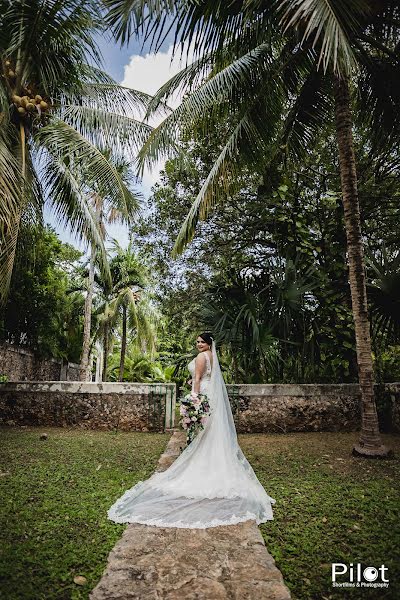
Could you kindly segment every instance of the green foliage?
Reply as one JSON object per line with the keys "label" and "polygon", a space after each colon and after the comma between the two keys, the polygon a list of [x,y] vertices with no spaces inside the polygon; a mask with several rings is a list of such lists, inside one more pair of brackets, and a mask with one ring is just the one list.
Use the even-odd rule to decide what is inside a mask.
{"label": "green foliage", "polygon": [[151,357],[155,349],[156,330],[159,316],[151,297],[150,288],[150,272],[147,266],[136,251],[131,240],[124,250],[116,240],[113,240],[114,255],[110,258],[111,285],[106,281],[99,278],[97,282],[102,292],[102,303],[99,307],[97,317],[99,325],[97,335],[102,337],[105,360],[103,376],[107,376],[109,347],[115,338],[121,338],[120,353],[120,381],[124,376],[124,366],[128,335],[133,348],[144,353],[148,352]]}
{"label": "green foliage", "polygon": [[[172,380],[175,368],[173,365],[165,366],[159,361],[157,355],[151,355],[141,352],[133,345],[129,345],[127,351],[124,367],[123,381],[128,382],[136,382],[151,383],[155,382],[170,383]],[[109,360],[108,369],[108,381],[119,381],[120,357],[120,350],[119,346],[114,346],[112,355]]]}
{"label": "green foliage", "polygon": [[75,282],[75,268],[81,253],[68,244],[62,243],[50,227],[28,226],[20,237],[16,260],[17,267],[13,273],[8,301],[2,312],[2,338],[11,343],[24,345],[34,350],[40,355],[67,359],[73,362],[79,362],[82,340],[82,322],[84,298],[81,292],[72,292],[72,286]]}
{"label": "green foliage", "polygon": [[375,358],[375,368],[377,376],[377,380],[381,382],[396,382],[400,381],[400,345],[390,345],[380,349]]}
{"label": "green foliage", "polygon": [[[192,240],[199,221],[203,220],[221,203],[240,192],[243,168],[247,166],[261,173],[277,162],[285,166],[305,160],[319,138],[320,132],[333,118],[333,83],[338,79],[338,71],[356,85],[362,81],[363,94],[355,94],[358,106],[369,112],[364,122],[369,140],[375,151],[379,147],[393,148],[397,145],[399,97],[388,84],[383,93],[377,84],[379,70],[384,71],[390,82],[398,79],[400,67],[399,49],[396,40],[399,29],[399,9],[393,3],[372,11],[360,2],[332,4],[323,0],[314,2],[287,2],[287,19],[282,16],[281,10],[255,1],[227,7],[218,2],[194,4],[190,2],[155,3],[141,2],[134,7],[130,2],[123,4],[108,0],[111,9],[109,17],[119,36],[130,32],[126,21],[145,20],[149,36],[157,45],[168,20],[161,17],[173,15],[177,22],[176,40],[183,44],[189,40],[195,43],[195,60],[163,86],[149,105],[149,114],[178,90],[188,92],[181,103],[149,136],[140,152],[140,164],[153,164],[163,157],[175,156],[180,139],[192,137],[206,144],[216,128],[221,132],[219,151],[200,187],[196,188],[192,204],[175,239],[174,254],[182,252]],[[182,53],[189,53],[190,43],[182,47]],[[385,138],[385,145],[376,141]],[[200,48],[208,50],[203,56]],[[282,28],[282,17],[287,26]]]}
{"label": "green foliage", "polygon": [[[260,182],[260,176],[248,169],[243,171],[240,192],[216,208],[206,223],[200,223],[192,243],[182,256],[171,259],[171,251],[176,231],[219,149],[219,129],[206,142],[182,142],[179,157],[167,162],[161,184],[155,186],[146,216],[135,230],[136,239],[158,274],[157,292],[165,324],[160,334],[160,349],[169,352],[183,382],[183,369],[193,347],[192,340],[197,331],[211,328],[225,346],[226,376],[234,382],[357,382],[357,371],[354,332],[346,259],[346,244],[336,154],[336,144],[331,126],[327,126],[305,160],[286,169],[271,164]],[[390,263],[389,256],[396,256],[397,239],[400,235],[400,213],[395,200],[400,192],[399,179],[392,175],[398,171],[398,152],[384,153],[379,160],[371,159],[365,147],[364,129],[361,125],[356,128],[357,154],[359,162],[360,199],[363,211],[365,239],[371,253],[367,266],[369,289],[380,286],[379,299],[386,292],[385,307],[391,307],[390,332],[395,332],[397,294],[395,286],[396,261]],[[378,294],[369,293],[372,322],[382,313],[377,304]],[[373,326],[374,342],[379,346],[383,333]],[[388,247],[386,263],[380,259],[382,240]],[[391,286],[382,285],[390,275]],[[376,214],[384,227],[377,227]]]}
{"label": "green foliage", "polygon": [[387,250],[383,246],[383,250],[378,253],[376,257],[372,255],[367,259],[367,263],[369,270],[370,280],[368,286],[368,291],[372,306],[373,329],[375,338],[382,338],[392,343],[396,343],[400,342],[400,251],[396,250],[393,256],[389,256]]}

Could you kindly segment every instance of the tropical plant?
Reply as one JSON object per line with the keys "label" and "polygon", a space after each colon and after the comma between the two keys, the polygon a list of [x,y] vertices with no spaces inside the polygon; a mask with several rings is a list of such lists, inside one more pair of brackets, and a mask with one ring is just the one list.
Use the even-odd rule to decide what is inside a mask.
{"label": "tropical plant", "polygon": [[120,377],[120,347],[116,345],[109,360],[108,371],[108,376],[111,381],[144,382],[145,383],[170,383],[174,374],[175,368],[173,365],[164,366],[152,355],[143,352],[134,345],[128,345],[125,359],[123,377]]}
{"label": "tropical plant", "polygon": [[215,282],[207,291],[204,297],[204,303],[200,314],[205,324],[213,333],[219,344],[223,344],[229,351],[235,382],[257,383],[259,381],[270,381],[279,368],[280,355],[278,339],[272,334],[272,320],[267,312],[271,305],[269,295],[263,293],[267,283],[263,277],[250,277],[232,274],[228,281],[222,282]]}
{"label": "tropical plant", "polygon": [[109,344],[112,332],[116,330],[117,325],[121,323],[121,341],[119,375],[119,380],[123,381],[128,335],[128,328],[133,338],[132,343],[144,353],[148,352],[150,356],[155,351],[155,332],[157,316],[156,310],[152,305],[147,292],[148,277],[145,267],[134,251],[132,240],[126,249],[122,248],[117,240],[113,240],[113,250],[115,254],[110,261],[110,268],[112,279],[112,286],[105,289],[106,300],[99,316],[103,338],[104,363],[103,372],[103,380],[107,377]]}
{"label": "tropical plant", "polygon": [[[101,197],[96,193],[93,194],[92,201],[95,217],[104,241],[106,237],[106,223],[111,224],[117,222],[124,223],[130,225],[139,208],[139,196],[133,192],[127,198],[126,206],[121,207],[116,205],[112,198],[107,198]],[[85,299],[84,324],[80,376],[81,380],[86,381],[89,375],[89,359],[91,343],[92,304],[93,300],[95,268],[97,252],[97,247],[91,243],[91,249],[87,282],[87,291]],[[131,189],[132,181],[132,175],[127,162],[117,161],[114,165],[128,189]],[[114,162],[108,151],[105,156],[110,160]]]}
{"label": "tropical plant", "polygon": [[75,233],[95,244],[99,252],[99,261],[105,276],[110,276],[102,237],[90,201],[93,193],[109,198],[120,210],[127,212],[131,193],[112,162],[100,151],[110,147],[115,155],[131,151],[133,146],[142,144],[151,129],[135,116],[142,112],[149,98],[146,94],[121,87],[100,69],[101,59],[94,37],[105,29],[99,2],[92,0],[82,2],[78,0],[0,0],[0,294],[0,301],[5,303],[13,266],[21,220],[35,208],[41,212],[44,198],[52,205],[58,218],[67,223]]}
{"label": "tropical plant", "polygon": [[372,328],[374,339],[378,338],[385,344],[400,344],[400,251],[390,254],[384,245],[378,255],[371,254],[367,254],[367,265],[369,278],[368,285],[368,295],[371,306],[371,311],[373,328]]}
{"label": "tropical plant", "polygon": [[[245,162],[257,162],[267,173],[270,160],[280,160],[283,151],[285,158],[300,157],[314,140],[319,127],[327,119],[333,100],[347,241],[350,286],[355,327],[360,387],[363,404],[360,440],[352,450],[362,456],[385,456],[389,451],[381,444],[373,388],[373,370],[355,161],[352,133],[352,117],[350,97],[350,77],[356,74],[361,92],[358,99],[364,106],[375,147],[383,142],[391,145],[398,134],[398,121],[395,116],[400,101],[393,86],[399,75],[398,6],[391,3],[383,6],[357,0],[346,3],[334,3],[323,0],[288,0],[270,5],[251,0],[241,5],[219,2],[184,0],[173,2],[121,2],[106,0],[110,9],[109,20],[122,40],[131,33],[133,25],[148,32],[157,45],[160,41],[167,22],[172,19],[176,27],[175,42],[194,42],[196,60],[159,90],[152,105],[165,100],[177,89],[192,88],[182,103],[149,137],[142,151],[142,163],[154,161],[174,149],[177,134],[183,130],[202,134],[223,118],[230,125],[223,148],[201,189],[178,235],[175,251],[181,251],[191,239],[198,219],[204,219],[217,201],[232,193],[237,185],[237,174]],[[280,30],[285,23],[285,34]]]}

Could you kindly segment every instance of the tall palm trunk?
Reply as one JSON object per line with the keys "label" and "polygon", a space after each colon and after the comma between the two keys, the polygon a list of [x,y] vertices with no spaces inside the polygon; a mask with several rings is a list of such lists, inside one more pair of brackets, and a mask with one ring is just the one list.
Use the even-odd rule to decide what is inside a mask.
{"label": "tall palm trunk", "polygon": [[121,353],[120,358],[119,381],[123,381],[124,370],[125,362],[126,351],[127,339],[127,308],[125,304],[121,305],[123,311],[122,326]]}
{"label": "tall palm trunk", "polygon": [[[87,294],[85,299],[84,316],[84,322],[83,341],[80,371],[80,381],[89,381],[89,359],[90,345],[91,323],[93,296],[94,283],[95,265],[96,251],[92,242],[91,247],[90,264],[89,269]],[[94,196],[95,206],[95,217],[101,231],[102,223],[102,205],[101,200],[96,193]]]}
{"label": "tall palm trunk", "polygon": [[107,322],[106,322],[104,326],[103,343],[103,361],[102,380],[103,382],[107,380],[108,357],[109,343],[108,345],[109,339],[109,326]]}
{"label": "tall palm trunk", "polygon": [[92,243],[89,270],[87,295],[85,299],[84,316],[84,322],[83,341],[80,371],[80,381],[88,381],[90,343],[91,325],[94,280],[95,262],[95,250]]}
{"label": "tall palm trunk", "polygon": [[353,144],[351,110],[349,88],[347,79],[336,77],[334,84],[336,132],[339,152],[339,163],[347,243],[349,275],[353,315],[355,327],[356,345],[361,402],[362,418],[359,442],[353,449],[354,454],[370,457],[378,457],[387,456],[389,452],[381,441],[374,395],[374,379],[370,331],[370,326],[368,315],[364,258],[362,243],[355,157]]}

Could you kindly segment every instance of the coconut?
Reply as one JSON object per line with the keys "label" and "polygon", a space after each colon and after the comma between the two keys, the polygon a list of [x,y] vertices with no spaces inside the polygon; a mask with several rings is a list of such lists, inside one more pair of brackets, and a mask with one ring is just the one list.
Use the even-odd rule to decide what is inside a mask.
{"label": "coconut", "polygon": [[35,97],[35,101],[38,103],[40,103],[43,99],[40,95],[36,95]]}
{"label": "coconut", "polygon": [[11,61],[10,60],[6,60],[5,63],[6,66],[10,66],[11,65]]}
{"label": "coconut", "polygon": [[17,95],[13,95],[12,98],[13,102],[16,104],[21,104],[21,97]]}
{"label": "coconut", "polygon": [[40,104],[40,106],[42,110],[46,110],[48,107],[49,106],[47,102],[43,101],[41,101]]}
{"label": "coconut", "polygon": [[17,111],[18,109],[18,111],[21,115],[25,115],[26,113],[26,111],[24,107],[20,106],[21,107],[18,107]]}
{"label": "coconut", "polygon": [[30,102],[29,101],[26,105],[26,109],[29,111],[33,111],[36,107],[36,105],[34,103]]}
{"label": "coconut", "polygon": [[9,78],[15,78],[16,74],[13,70],[9,70],[8,74]]}

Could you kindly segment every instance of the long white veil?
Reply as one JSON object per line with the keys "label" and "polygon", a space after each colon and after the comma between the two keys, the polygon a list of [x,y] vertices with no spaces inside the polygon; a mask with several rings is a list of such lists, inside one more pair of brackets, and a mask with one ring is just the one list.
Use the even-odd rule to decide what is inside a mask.
{"label": "long white veil", "polygon": [[108,519],[118,523],[134,522],[163,527],[202,528],[233,524],[252,519],[259,523],[273,519],[272,506],[276,502],[266,492],[258,480],[251,466],[240,449],[226,387],[221,371],[214,341],[212,347],[213,364],[208,392],[211,414],[204,428],[166,471],[153,474],[149,479],[134,486],[115,502],[108,512]]}

